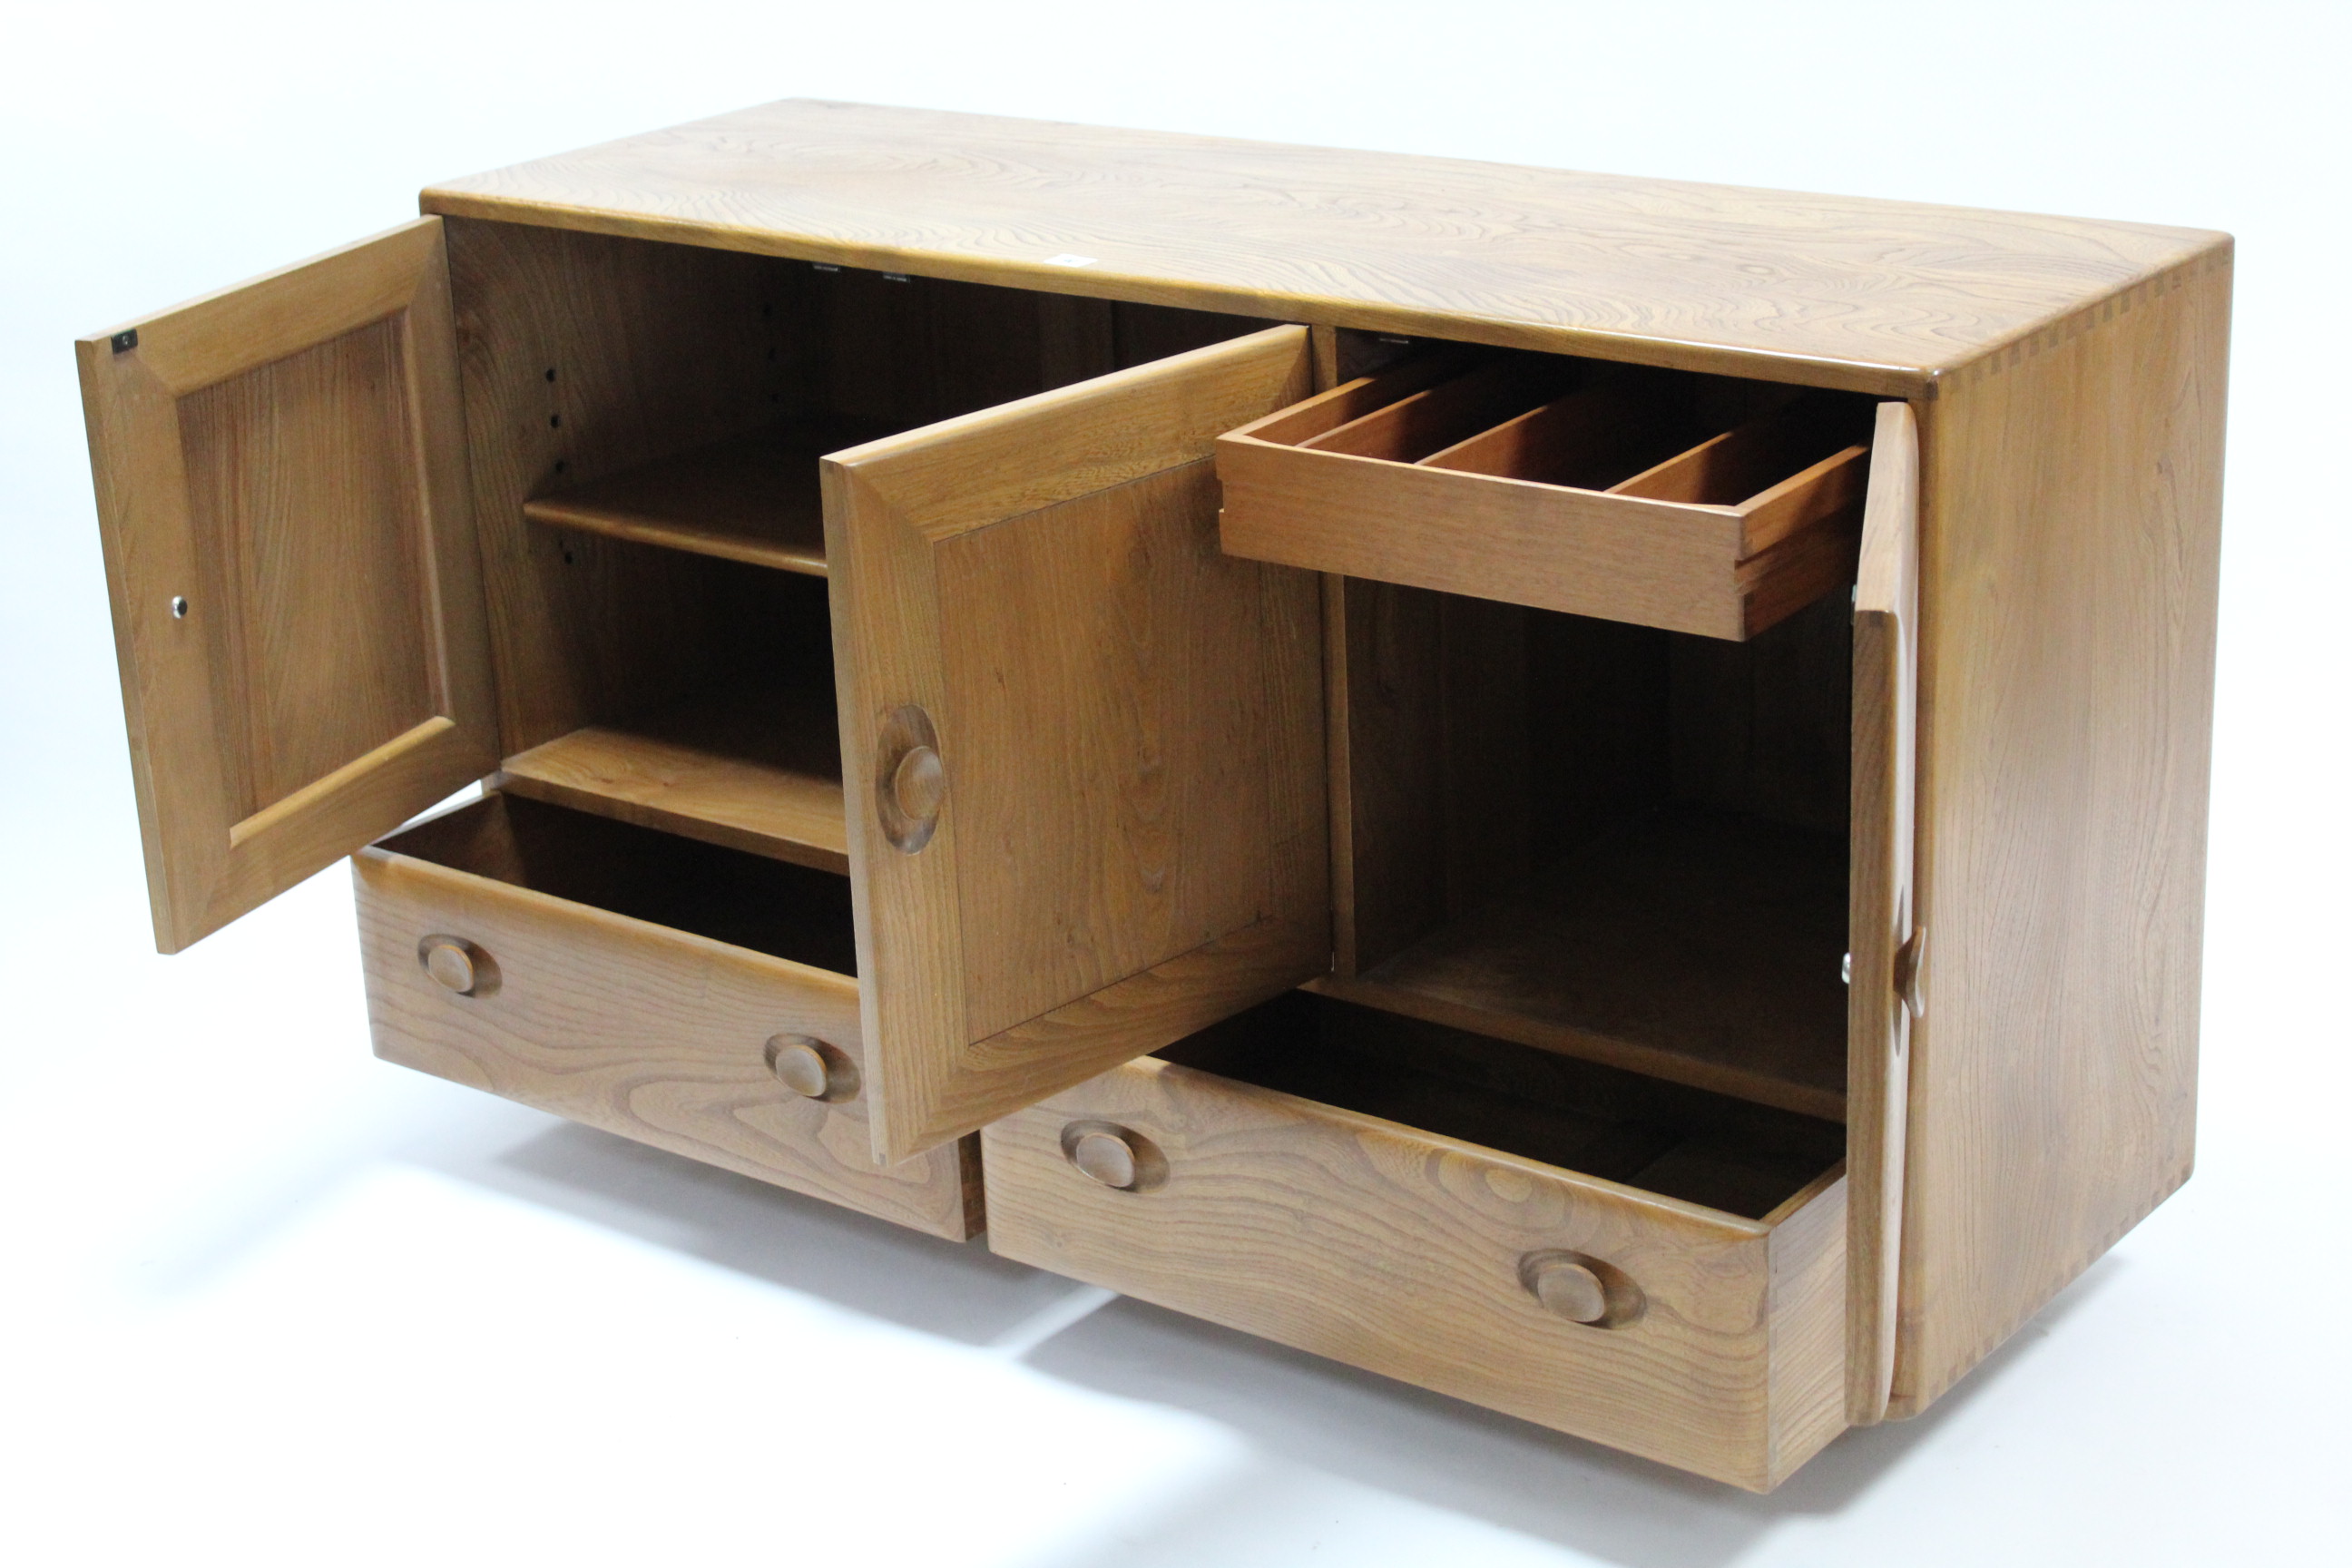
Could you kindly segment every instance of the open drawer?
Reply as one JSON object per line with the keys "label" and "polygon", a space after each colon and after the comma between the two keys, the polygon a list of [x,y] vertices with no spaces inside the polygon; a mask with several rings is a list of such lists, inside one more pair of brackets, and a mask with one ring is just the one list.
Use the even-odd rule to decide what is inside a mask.
{"label": "open drawer", "polygon": [[1726,378],[1538,355],[1475,356],[1444,349],[1357,380],[1225,435],[1218,442],[1223,548],[1245,558],[1736,640],[1766,629],[1853,576],[1871,434],[1870,400]]}
{"label": "open drawer", "polygon": [[379,1057],[942,1237],[961,1240],[980,1228],[974,1141],[964,1138],[884,1169],[872,1161],[863,1090],[864,1059],[846,878],[529,800],[495,794],[362,850],[353,861],[370,1015]]}
{"label": "open drawer", "polygon": [[992,1249],[1007,1256],[1754,1489],[1770,1488],[1844,1427],[1845,1194],[1842,1131],[1836,1125],[1313,995],[1293,994],[1097,1079],[983,1131]]}

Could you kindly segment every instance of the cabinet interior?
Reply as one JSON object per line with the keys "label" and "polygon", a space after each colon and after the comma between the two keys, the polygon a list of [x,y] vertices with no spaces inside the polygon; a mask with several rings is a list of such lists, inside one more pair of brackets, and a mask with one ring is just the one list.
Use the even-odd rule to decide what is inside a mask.
{"label": "cabinet interior", "polygon": [[1169,1061],[1750,1218],[1765,1219],[1837,1164],[1844,1152],[1843,1130],[1836,1123],[1415,1018],[1303,993],[1291,993],[1155,1053]]}
{"label": "cabinet interior", "polygon": [[1332,991],[1355,1000],[1822,1118],[1842,1117],[1844,1088],[1851,620],[1846,595],[1831,593],[1748,642],[1726,641],[1350,579],[1337,626],[1345,700],[1334,751],[1337,963]]}
{"label": "cabinet interior", "polygon": [[846,878],[527,798],[494,793],[457,809],[424,820],[383,841],[381,847],[440,866],[853,977],[856,972],[849,889]]}
{"label": "cabinet interior", "polygon": [[475,220],[448,221],[452,288],[458,313],[472,482],[500,693],[505,787],[511,792],[824,870],[847,869],[817,458],[823,454],[1256,330],[1262,321],[815,265],[693,247]]}

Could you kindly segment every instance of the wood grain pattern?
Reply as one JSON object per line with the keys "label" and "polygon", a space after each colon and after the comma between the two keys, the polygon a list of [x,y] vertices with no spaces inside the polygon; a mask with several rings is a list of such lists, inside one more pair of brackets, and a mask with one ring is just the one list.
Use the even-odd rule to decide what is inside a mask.
{"label": "wood grain pattern", "polygon": [[2192,1157],[2231,255],[2225,241],[2195,261],[1956,376],[1923,411],[1919,924],[1933,933],[1926,1002],[1912,1047],[1900,1344],[1890,1415],[1920,1409],[1970,1367],[2189,1176]]}
{"label": "wood grain pattern", "polygon": [[[1149,1058],[1125,1066],[983,1130],[993,1251],[1757,1490],[1768,1489],[1835,1430],[1841,1388],[1819,1375],[1820,1342],[1838,1340],[1838,1295],[1812,1285],[1824,1266],[1842,1264],[1843,1184],[1832,1176],[1775,1227]],[[1599,1258],[1636,1281],[1648,1304],[1637,1321],[1614,1329],[1568,1322],[1547,1310],[1519,1276],[1523,1258],[1560,1248]],[[1147,1138],[1168,1163],[1165,1181],[1143,1192],[1106,1189],[1068,1166],[1060,1143],[1064,1127],[1075,1121],[1108,1121]],[[1794,1224],[1801,1257],[1780,1259],[1780,1232]],[[1775,1378],[1776,1337],[1801,1364]]]}
{"label": "wood grain pattern", "polygon": [[[831,457],[823,466],[862,972],[887,977],[867,991],[877,1150],[887,1159],[930,1145],[1204,1023],[1202,1002],[1238,1008],[1327,965],[1316,583],[1219,555],[1207,452],[1216,432],[1303,395],[1309,367],[1304,330],[1267,331]],[[877,815],[883,727],[902,706],[920,708],[936,730],[947,787],[936,830],[917,854],[893,848]]]}
{"label": "wood grain pattern", "polygon": [[1918,590],[1918,453],[1915,416],[1907,405],[1888,402],[1878,414],[1866,517],[1854,598],[1848,1017],[1849,1307],[1847,1339],[1847,1419],[1859,1426],[1882,1420],[1891,1393],[1895,1356],[1911,1017],[1897,983],[1898,955],[1913,936],[1915,852]]}
{"label": "wood grain pattern", "polygon": [[[821,1038],[855,1061],[862,1056],[856,980],[376,847],[353,860],[372,1029],[378,1056],[675,1152],[952,1240],[979,1229],[977,1172],[955,1144],[885,1169],[873,1164],[862,1104],[812,1101],[782,1084],[764,1060],[766,1041],[782,1032]],[[436,984],[417,959],[418,940],[440,932],[469,941],[495,965],[496,985],[462,997]]]}
{"label": "wood grain pattern", "polygon": [[1304,321],[1705,368],[1906,396],[1936,375],[2147,279],[2211,241],[2211,235],[2150,226],[2020,215],[798,100],[772,104],[438,185],[424,193],[424,210],[689,242],[844,265]]}
{"label": "wood grain pattern", "polygon": [[786,688],[732,687],[621,723],[585,727],[505,760],[499,781],[509,792],[845,875],[849,868],[837,723],[832,705]]}
{"label": "wood grain pattern", "polygon": [[158,945],[176,952],[489,770],[498,744],[476,537],[467,491],[443,225],[428,218],[135,324],[136,347],[115,353],[104,333],[77,343]]}

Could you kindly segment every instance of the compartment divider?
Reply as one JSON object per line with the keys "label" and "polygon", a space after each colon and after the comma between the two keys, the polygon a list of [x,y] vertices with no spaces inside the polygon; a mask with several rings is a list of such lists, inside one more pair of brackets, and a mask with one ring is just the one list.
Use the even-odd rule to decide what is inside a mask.
{"label": "compartment divider", "polygon": [[1671,381],[1658,374],[1610,368],[1580,388],[1418,459],[1419,466],[1600,491],[1683,450],[1696,438],[1691,414],[1673,397]]}
{"label": "compartment divider", "polygon": [[1830,457],[1849,449],[1867,449],[1868,408],[1845,398],[1815,395],[1749,420],[1671,457],[1609,489],[1610,494],[1694,505],[1743,507]]}
{"label": "compartment divider", "polygon": [[1549,402],[1589,373],[1576,362],[1511,358],[1489,362],[1454,378],[1413,393],[1298,443],[1305,449],[1408,462],[1452,446],[1496,424]]}

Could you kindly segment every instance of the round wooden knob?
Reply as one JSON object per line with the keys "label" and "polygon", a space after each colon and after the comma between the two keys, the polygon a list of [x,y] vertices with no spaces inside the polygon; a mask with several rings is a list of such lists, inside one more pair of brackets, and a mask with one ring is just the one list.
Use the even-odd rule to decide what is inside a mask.
{"label": "round wooden knob", "polygon": [[1609,1314],[1606,1285],[1591,1268],[1561,1258],[1546,1264],[1535,1271],[1531,1284],[1538,1300],[1553,1313],[1579,1323],[1598,1323]]}
{"label": "round wooden knob", "polygon": [[795,1093],[812,1100],[835,1102],[855,1098],[859,1083],[856,1067],[844,1054],[825,1041],[806,1035],[784,1034],[772,1037],[765,1047],[768,1065],[781,1082]]}
{"label": "round wooden knob", "polygon": [[1106,1186],[1119,1190],[1132,1190],[1139,1175],[1135,1148],[1124,1136],[1108,1131],[1086,1131],[1071,1142],[1067,1154],[1072,1164],[1083,1173]]}
{"label": "round wooden knob", "polygon": [[908,854],[920,853],[936,830],[948,785],[936,731],[927,712],[919,705],[907,704],[895,709],[886,717],[877,740],[873,781],[877,811],[885,837],[896,850]]}
{"label": "round wooden knob", "polygon": [[937,751],[929,745],[918,745],[908,751],[899,760],[893,772],[891,787],[894,801],[901,814],[910,822],[927,822],[936,817],[944,796],[946,784],[943,763]]}
{"label": "round wooden knob", "polygon": [[485,953],[472,943],[452,935],[428,935],[418,943],[418,957],[423,969],[434,981],[457,995],[473,996],[488,994],[493,987],[495,970]]}

